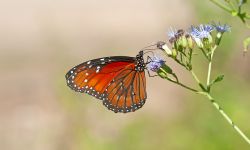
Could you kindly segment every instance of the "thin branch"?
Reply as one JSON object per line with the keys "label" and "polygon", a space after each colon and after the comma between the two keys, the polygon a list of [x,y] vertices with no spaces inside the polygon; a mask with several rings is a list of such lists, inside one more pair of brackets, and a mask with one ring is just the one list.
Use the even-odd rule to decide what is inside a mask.
{"label": "thin branch", "polygon": [[209,93],[203,92],[198,93],[204,95],[210,100],[210,101],[213,105],[220,113],[235,130],[250,146],[250,140],[241,130],[232,120],[225,112],[222,108]]}
{"label": "thin branch", "polygon": [[217,45],[216,45],[212,48],[211,53],[211,55],[210,56],[208,69],[207,80],[207,87],[209,87],[210,83],[211,74],[212,64],[213,56],[215,51],[217,47]]}
{"label": "thin branch", "polygon": [[228,12],[231,13],[232,11],[230,8],[224,5],[218,1],[216,0],[210,0],[210,1],[219,7]]}
{"label": "thin branch", "polygon": [[187,89],[193,92],[198,93],[199,91],[190,87],[183,84],[179,82],[173,80],[169,78],[166,78],[167,80],[178,85]]}
{"label": "thin branch", "polygon": [[193,77],[198,84],[202,90],[203,91],[207,91],[207,90],[200,81],[197,76],[194,72],[195,71],[191,70],[190,71]]}

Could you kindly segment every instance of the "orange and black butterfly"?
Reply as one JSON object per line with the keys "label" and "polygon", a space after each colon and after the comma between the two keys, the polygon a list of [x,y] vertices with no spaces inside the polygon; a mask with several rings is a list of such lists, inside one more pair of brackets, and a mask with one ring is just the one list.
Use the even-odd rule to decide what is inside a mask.
{"label": "orange and black butterfly", "polygon": [[120,112],[124,113],[131,112],[135,111],[141,108],[144,104],[146,99],[147,99],[145,74],[146,64],[144,61],[143,55],[145,54],[141,50],[136,57],[120,56],[105,57],[88,61],[78,65],[69,70],[66,75],[67,85],[73,90],[79,92],[86,93],[99,99],[102,100],[104,105],[109,109],[115,112]]}

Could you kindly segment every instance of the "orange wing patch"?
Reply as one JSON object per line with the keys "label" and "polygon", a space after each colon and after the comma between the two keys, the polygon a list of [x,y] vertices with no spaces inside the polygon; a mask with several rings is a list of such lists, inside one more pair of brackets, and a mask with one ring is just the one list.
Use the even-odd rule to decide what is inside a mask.
{"label": "orange wing patch", "polygon": [[101,64],[95,65],[91,65],[91,63],[85,63],[82,67],[76,68],[78,67],[74,68],[70,71],[71,75],[66,75],[68,86],[72,89],[78,92],[81,92],[89,94],[99,99],[103,100],[105,99],[105,95],[104,93],[109,84],[115,77],[119,73],[126,68],[130,68],[130,70],[135,66],[129,62],[113,62],[102,67]]}

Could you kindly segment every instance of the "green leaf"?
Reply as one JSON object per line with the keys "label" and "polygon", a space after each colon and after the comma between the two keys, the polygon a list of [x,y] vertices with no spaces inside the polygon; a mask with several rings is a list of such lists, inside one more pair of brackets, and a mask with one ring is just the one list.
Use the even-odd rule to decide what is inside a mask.
{"label": "green leaf", "polygon": [[250,44],[250,37],[246,38],[243,42],[244,48],[244,52],[247,52],[248,49]]}
{"label": "green leaf", "polygon": [[214,84],[223,80],[224,76],[225,75],[220,75],[216,77],[207,87],[207,92],[210,92],[210,90],[213,84]]}
{"label": "green leaf", "polygon": [[225,75],[221,75],[217,76],[210,84],[209,87],[210,87],[214,84],[223,80],[224,76]]}

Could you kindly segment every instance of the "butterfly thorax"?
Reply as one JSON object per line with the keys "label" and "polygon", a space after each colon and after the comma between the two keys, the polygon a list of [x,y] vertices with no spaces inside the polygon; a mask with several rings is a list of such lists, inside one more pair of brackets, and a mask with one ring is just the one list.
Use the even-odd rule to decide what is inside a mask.
{"label": "butterfly thorax", "polygon": [[143,51],[140,51],[138,55],[136,55],[136,61],[135,70],[141,72],[143,72],[145,69],[145,63],[143,57]]}

